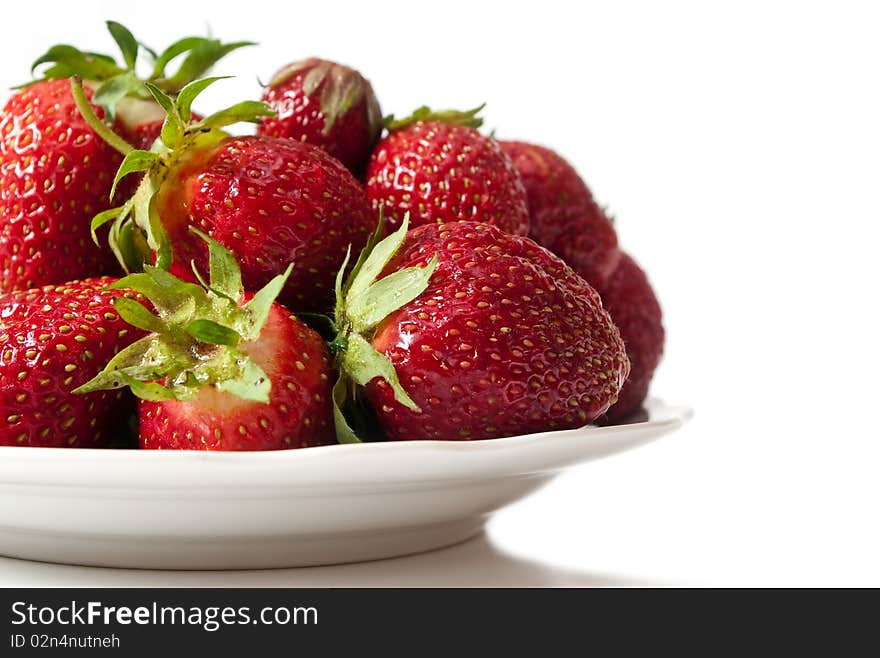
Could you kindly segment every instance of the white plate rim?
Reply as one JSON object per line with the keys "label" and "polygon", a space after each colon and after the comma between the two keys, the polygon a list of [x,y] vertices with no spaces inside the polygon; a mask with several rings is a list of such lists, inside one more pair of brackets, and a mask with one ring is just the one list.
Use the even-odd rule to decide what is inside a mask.
{"label": "white plate rim", "polygon": [[693,416],[689,407],[669,405],[653,397],[645,405],[650,418],[637,423],[602,427],[593,426],[496,439],[469,441],[404,441],[333,445],[293,450],[254,452],[164,451],[58,448],[0,447],[0,486],[78,487],[136,490],[148,486],[184,490],[241,486],[292,489],[365,486],[379,484],[418,485],[430,481],[471,480],[476,477],[525,477],[558,470],[568,465],[613,454],[641,445],[677,429]]}

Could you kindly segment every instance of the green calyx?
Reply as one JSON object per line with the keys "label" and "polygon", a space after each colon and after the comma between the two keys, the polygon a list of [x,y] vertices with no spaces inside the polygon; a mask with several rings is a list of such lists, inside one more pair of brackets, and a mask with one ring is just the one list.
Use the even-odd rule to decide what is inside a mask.
{"label": "green calyx", "polygon": [[[150,83],[170,95],[175,95],[191,82],[203,76],[221,59],[238,48],[255,44],[246,41],[227,43],[207,37],[186,37],[173,43],[159,54],[138,41],[126,27],[116,21],[107,21],[106,26],[121,53],[121,62],[109,55],[81,50],[71,45],[61,44],[53,46],[33,62],[31,69],[32,76],[40,66],[47,65],[35,79],[22,87],[44,80],[77,77],[97,83],[93,98],[94,102],[104,108],[108,123],[114,120],[117,102],[126,97],[148,100],[152,96],[145,84]],[[146,59],[149,66],[149,74],[138,75],[137,68],[140,59]],[[172,62],[180,62],[175,71],[168,70]]]}
{"label": "green calyx", "polygon": [[111,289],[127,289],[141,294],[151,303],[153,310],[128,297],[117,297],[113,303],[121,318],[131,325],[150,333],[118,353],[96,377],[73,392],[84,393],[128,386],[140,398],[154,401],[191,399],[204,386],[212,386],[247,400],[268,403],[271,383],[267,375],[246,352],[246,344],[258,339],[275,299],[283,287],[292,268],[274,278],[245,304],[239,267],[231,253],[206,235],[191,229],[207,243],[209,251],[210,282],[199,285],[185,282],[157,267],[146,267],[144,272],[126,276],[110,286]]}
{"label": "green calyx", "polygon": [[365,107],[368,127],[371,139],[377,137],[383,127],[383,120],[379,104],[371,85],[359,72],[349,67],[332,62],[315,58],[311,58],[287,65],[275,75],[269,83],[270,87],[281,85],[297,74],[303,74],[303,91],[308,98],[320,93],[319,101],[324,120],[323,135],[329,134],[337,120],[362,103]]}
{"label": "green calyx", "polygon": [[385,127],[390,133],[419,122],[430,121],[438,121],[444,123],[469,127],[476,129],[483,125],[483,119],[477,115],[486,107],[484,103],[468,111],[448,110],[440,110],[436,111],[427,106],[423,106],[417,109],[409,116],[398,120],[392,115],[387,116],[384,120]]}
{"label": "green calyx", "polygon": [[184,154],[196,149],[208,149],[229,136],[224,127],[241,122],[256,122],[275,113],[263,102],[244,101],[214,113],[197,122],[192,122],[192,105],[197,96],[222,77],[214,77],[193,81],[183,87],[174,98],[151,83],[144,85],[156,102],[166,113],[159,139],[150,151],[135,149],[100,121],[87,100],[79,76],[73,76],[71,82],[74,98],[80,112],[91,127],[106,141],[125,156],[113,181],[110,196],[112,200],[121,181],[130,174],[145,173],[134,196],[121,205],[101,212],[91,220],[92,239],[98,244],[96,232],[103,225],[111,223],[108,241],[111,249],[126,272],[138,272],[156,256],[156,265],[163,269],[169,269],[173,257],[170,242],[161,222],[156,205],[157,195],[169,172]]}
{"label": "green calyx", "polygon": [[402,245],[408,229],[409,217],[407,213],[399,230],[381,240],[382,222],[360,255],[357,262],[343,283],[343,277],[349,261],[348,255],[336,278],[335,338],[330,344],[340,374],[333,390],[334,417],[338,439],[342,442],[360,442],[357,429],[359,388],[378,377],[384,379],[392,389],[397,402],[414,411],[420,410],[400,383],[391,360],[372,346],[370,340],[377,326],[392,313],[410,302],[424,292],[437,266],[438,260],[436,254],[425,267],[404,268],[378,280],[377,278]]}

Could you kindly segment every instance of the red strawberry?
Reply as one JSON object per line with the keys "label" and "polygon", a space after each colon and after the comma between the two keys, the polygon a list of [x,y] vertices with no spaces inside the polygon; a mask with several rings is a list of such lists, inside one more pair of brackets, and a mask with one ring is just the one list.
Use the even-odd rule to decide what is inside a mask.
{"label": "red strawberry", "polygon": [[8,293],[0,295],[0,422],[0,445],[17,446],[97,448],[107,446],[115,434],[124,429],[127,412],[133,409],[131,397],[121,391],[102,391],[84,395],[74,395],[72,391],[95,375],[111,357],[143,334],[121,320],[110,302],[122,292],[106,290],[116,279],[100,278]]}
{"label": "red strawberry", "polygon": [[[141,449],[182,449],[244,451],[296,448],[326,444],[335,442],[331,418],[329,354],[320,336],[301,322],[280,304],[274,303],[259,338],[241,348],[266,374],[273,384],[268,404],[239,398],[211,387],[203,387],[193,398],[183,401],[141,401],[139,409]],[[242,301],[253,298],[247,294]]]}
{"label": "red strawberry", "polygon": [[[566,207],[572,205],[582,205],[591,202],[593,198],[591,192],[573,167],[563,157],[551,150],[541,146],[518,141],[498,141],[499,146],[511,159],[519,172],[528,196],[529,208],[532,213],[552,207]],[[533,234],[536,227],[532,226]]]}
{"label": "red strawberry", "polygon": [[[58,283],[91,275],[113,272],[116,268],[111,255],[98,248],[89,237],[89,218],[110,206],[108,197],[115,170],[122,158],[92,131],[77,109],[67,80],[40,81],[14,95],[7,103],[0,118],[0,291],[24,289],[48,283]],[[95,108],[98,115],[103,117],[103,109]]]}
{"label": "red strawberry", "polygon": [[136,302],[116,302],[120,316],[151,333],[114,358],[100,375],[81,388],[82,392],[129,385],[140,398],[140,446],[148,449],[267,450],[312,446],[333,442],[329,353],[320,336],[294,317],[287,309],[273,301],[291,270],[275,278],[257,294],[246,294],[241,285],[241,274],[231,254],[202,233],[210,251],[211,284],[203,287],[181,281],[163,270],[148,266],[145,272],[126,277],[119,283],[144,293],[156,311],[156,316]]}
{"label": "red strawberry", "polygon": [[[77,74],[92,81],[81,103],[93,98],[92,113],[98,117],[99,133],[106,113],[113,117],[118,128],[151,143],[158,133],[155,123],[155,102],[137,99],[150,98],[149,93],[134,71],[139,45],[129,31],[118,23],[108,22],[108,28],[122,51],[125,62],[119,65],[110,57],[81,51],[71,46],[55,46],[35,62],[34,67],[51,63],[41,79],[10,97],[0,117],[0,291],[21,289],[118,271],[111,256],[96,246],[89,237],[89,219],[110,206],[109,195],[114,174],[123,160],[79,114],[67,78]],[[177,43],[159,56],[151,78],[170,92],[178,91],[195,75],[199,75],[224,54],[245,44],[223,44],[214,40],[193,38]],[[184,55],[180,70],[166,76],[165,67],[171,54]]]}
{"label": "red strawberry", "polygon": [[[189,231],[190,226],[202,230],[236,254],[246,289],[258,289],[293,262],[294,270],[278,301],[298,310],[327,311],[332,306],[333,281],[349,245],[356,249],[364,245],[376,222],[368,207],[362,187],[342,164],[317,147],[292,140],[255,136],[229,137],[221,128],[244,118],[263,116],[270,112],[264,104],[250,101],[187,126],[190,117],[189,104],[197,92],[186,92],[181,92],[181,106],[165,96],[161,101],[172,109],[166,122],[175,129],[163,132],[164,148],[157,153],[133,150],[120,170],[120,176],[135,171],[151,170],[150,179],[127,205],[117,210],[117,226],[125,226],[129,215],[145,234],[148,245],[157,252],[157,264],[168,268],[173,257],[175,275],[192,280],[191,261],[202,270],[207,262],[207,247]],[[110,242],[121,256],[132,251],[129,245]],[[152,219],[148,210],[154,199],[159,222]],[[143,254],[140,263],[126,262],[130,269],[138,269],[144,261]],[[207,86],[213,79],[193,84]]]}
{"label": "red strawberry", "polygon": [[600,293],[604,304],[621,333],[631,365],[630,373],[620,393],[617,403],[610,408],[604,418],[605,422],[617,422],[639,409],[647,394],[653,374],[662,356],[665,337],[660,306],[645,273],[629,255],[622,253],[619,264]]}
{"label": "red strawberry", "polygon": [[603,286],[617,266],[620,256],[616,231],[601,209],[593,203],[585,206],[579,205],[546,209],[533,215],[535,223],[543,227],[541,234],[543,238],[540,242],[534,237],[535,241],[555,253],[597,289]]}
{"label": "red strawberry", "polygon": [[511,158],[519,172],[527,192],[531,222],[530,237],[562,258],[595,286],[602,285],[616,267],[619,256],[616,232],[605,212],[595,201],[589,189],[573,167],[563,158],[548,148],[522,142],[502,141],[498,144]]}
{"label": "red strawberry", "polygon": [[293,139],[319,146],[338,159],[355,174],[360,174],[383,128],[381,110],[371,85],[357,70],[316,57],[286,65],[277,72],[264,90],[262,98],[277,114],[273,117],[267,117],[257,129],[259,135]]}
{"label": "red strawberry", "polygon": [[375,211],[382,207],[391,227],[399,226],[405,214],[409,213],[413,226],[462,220],[478,221],[496,225],[508,233],[526,235],[530,229],[526,194],[515,168],[494,139],[482,135],[475,129],[482,121],[474,117],[480,108],[467,113],[445,112],[433,113],[427,108],[419,108],[412,117],[389,124],[390,134],[379,143],[370,160],[367,170],[367,195]]}
{"label": "red strawberry", "polygon": [[604,210],[595,202],[589,189],[573,167],[563,158],[548,148],[523,142],[503,141],[499,145],[511,158],[519,171],[528,194],[531,217],[531,237],[560,256],[578,273],[600,292],[604,305],[619,329],[631,364],[631,370],[617,401],[602,418],[603,422],[615,422],[638,409],[646,396],[653,373],[662,355],[664,336],[660,306],[644,273],[630,257],[619,250],[616,233]]}
{"label": "red strawberry", "polygon": [[335,160],[316,147],[288,140],[250,136],[229,138],[212,148],[191,156],[183,166],[173,169],[160,190],[159,204],[162,221],[173,245],[175,260],[188,265],[193,258],[199,266],[206,263],[206,249],[188,233],[188,226],[197,227],[234,252],[242,268],[245,285],[249,290],[258,288],[294,261],[294,270],[280,301],[294,309],[329,310],[332,297],[332,282],[350,244],[358,249],[365,244],[375,223],[367,206],[363,190],[350,173]]}
{"label": "red strawberry", "polygon": [[[382,429],[389,439],[482,439],[577,427],[590,423],[612,405],[630,369],[622,341],[597,293],[562,261],[527,238],[512,236],[483,223],[463,222],[421,226],[404,235],[406,221],[400,230],[377,245],[341,291],[337,325],[343,330],[334,342],[343,376],[333,393],[335,403],[343,399],[351,381],[366,386],[366,395]],[[336,431],[344,438],[352,435],[342,422]]]}

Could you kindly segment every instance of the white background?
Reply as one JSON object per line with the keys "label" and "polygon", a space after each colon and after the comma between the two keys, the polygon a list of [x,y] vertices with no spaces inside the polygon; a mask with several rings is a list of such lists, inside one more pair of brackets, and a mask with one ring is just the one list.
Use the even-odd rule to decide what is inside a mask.
{"label": "white background", "polygon": [[0,559],[0,585],[132,584],[375,585],[654,585],[880,585],[878,385],[877,267],[880,164],[879,14],[869,2],[592,3],[362,2],[207,3],[193,2],[44,2],[4,8],[4,38],[0,42],[0,88],[26,80],[30,63],[50,43],[67,42],[103,50],[112,48],[101,21],[111,17],[128,25],[145,42],[159,45],[210,26],[216,37],[257,40],[262,46],[235,54],[217,70],[241,76],[210,91],[205,106],[258,94],[258,83],[285,62],[315,54],[354,65],[372,79],[385,111],[402,114],[423,103],[464,108],[487,101],[487,126],[498,134],[552,145],[574,162],[596,195],[616,213],[621,241],[648,270],[666,312],[669,345],[653,393],[696,409],[689,427],[649,447],[569,472],[533,497],[497,516],[485,538],[446,551],[367,565],[249,574],[160,574],[72,568]]}

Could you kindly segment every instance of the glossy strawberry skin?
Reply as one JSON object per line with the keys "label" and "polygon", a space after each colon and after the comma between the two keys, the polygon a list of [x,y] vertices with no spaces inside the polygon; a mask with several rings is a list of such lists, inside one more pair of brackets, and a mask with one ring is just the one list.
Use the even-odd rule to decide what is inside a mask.
{"label": "glossy strawberry skin", "polygon": [[589,189],[572,165],[551,149],[530,143],[511,141],[500,141],[499,146],[512,160],[520,175],[527,193],[531,223],[529,236],[538,243],[557,254],[595,286],[601,286],[613,272],[620,257],[616,232],[606,213],[595,201]]}
{"label": "glossy strawberry skin", "polygon": [[575,169],[557,153],[545,147],[520,141],[498,141],[499,146],[511,159],[519,172],[528,196],[529,209],[532,213],[552,207],[562,207],[585,204],[592,201],[592,194]]}
{"label": "glossy strawberry skin", "polygon": [[[118,268],[110,251],[94,245],[89,233],[89,222],[95,214],[109,207],[109,190],[122,157],[91,130],[75,106],[67,79],[37,82],[12,96],[7,102],[0,117],[0,291],[23,289],[116,272]],[[102,117],[104,111],[96,107],[95,112]]]}
{"label": "glossy strawberry skin", "polygon": [[605,286],[600,292],[604,304],[621,333],[631,365],[630,373],[620,393],[618,401],[608,411],[602,422],[618,422],[639,409],[647,396],[651,380],[662,356],[665,337],[661,308],[651,285],[642,269],[628,254],[623,253],[617,267]]}
{"label": "glossy strawberry skin", "polygon": [[141,400],[139,404],[140,430],[140,447],[146,449],[173,449],[243,451],[290,449],[335,443],[332,414],[330,355],[320,336],[297,319],[285,307],[275,303],[259,339],[246,347],[246,351],[270,378],[272,385],[269,404],[248,401],[206,386],[192,400],[155,402]]}
{"label": "glossy strawberry skin", "polygon": [[[357,176],[361,173],[381,132],[381,111],[370,84],[359,73],[348,67],[315,58],[286,66],[278,71],[263,92],[262,98],[277,114],[264,120],[257,128],[257,135],[292,139],[318,146],[340,161]],[[351,85],[359,88],[361,98],[331,123],[327,130],[328,118],[322,110],[322,97],[328,86],[335,84],[340,87],[338,94],[332,94],[340,103],[344,85]],[[319,67],[327,70],[321,82],[307,93],[307,77]]]}
{"label": "glossy strawberry skin", "polygon": [[600,207],[593,203],[587,206],[577,205],[545,209],[534,214],[536,224],[542,226],[541,234],[542,240],[537,242],[560,257],[594,287],[599,288],[605,285],[620,260],[621,255],[615,230]]}
{"label": "glossy strawberry skin", "polygon": [[385,270],[386,275],[401,268],[426,263],[436,252],[440,261],[425,292],[391,316],[377,329],[372,345],[393,361],[401,384],[422,411],[413,412],[396,402],[390,385],[378,378],[367,385],[366,393],[385,433],[391,439],[439,439],[462,440],[491,438],[584,426],[606,411],[615,399],[630,369],[620,335],[602,305],[597,293],[562,261],[527,238],[508,235],[494,227],[469,221],[440,225],[426,225],[410,231],[401,249]]}
{"label": "glossy strawberry skin", "polygon": [[101,391],[80,395],[71,392],[95,376],[116,352],[142,336],[141,332],[122,321],[110,302],[122,292],[104,290],[115,279],[98,278],[0,295],[0,441],[0,445],[13,446],[97,448],[107,446],[116,434],[125,431],[125,419],[134,409],[134,400],[128,391]]}
{"label": "glossy strawberry skin", "polygon": [[398,227],[406,212],[410,213],[411,226],[466,220],[493,224],[510,234],[527,235],[529,230],[529,217],[526,193],[516,169],[494,140],[482,135],[474,128],[435,121],[419,121],[393,132],[382,140],[375,149],[367,168],[367,194],[375,213],[382,206],[391,229]]}
{"label": "glossy strawberry skin", "polygon": [[175,275],[192,280],[189,264],[193,259],[201,272],[207,272],[207,250],[203,241],[188,230],[193,225],[233,252],[241,267],[245,289],[258,290],[293,261],[295,267],[278,301],[299,311],[328,311],[332,305],[334,279],[350,244],[354,254],[364,246],[377,221],[368,208],[362,187],[339,162],[317,147],[291,140],[249,136],[229,138],[210,150],[191,154],[171,172],[159,191],[159,212],[174,249]]}

